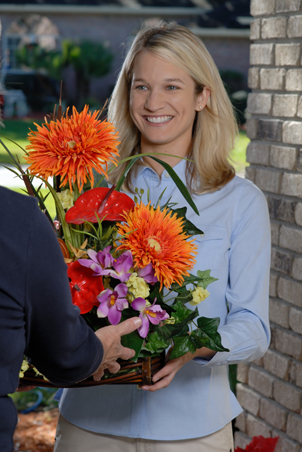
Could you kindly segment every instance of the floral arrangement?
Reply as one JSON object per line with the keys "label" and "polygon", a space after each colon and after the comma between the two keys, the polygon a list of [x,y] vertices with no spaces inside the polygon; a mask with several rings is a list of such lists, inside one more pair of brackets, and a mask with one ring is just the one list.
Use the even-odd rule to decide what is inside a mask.
{"label": "floral arrangement", "polygon": [[[115,325],[129,317],[138,316],[143,320],[140,329],[122,338],[124,345],[136,350],[134,361],[141,357],[155,356],[171,346],[170,360],[204,346],[217,351],[225,351],[218,332],[219,318],[200,317],[196,305],[209,296],[208,285],[215,281],[208,270],[198,270],[196,276],[189,273],[195,263],[196,248],[193,236],[202,232],[186,219],[186,208],[176,208],[171,203],[160,207],[160,199],[155,205],[142,203],[143,191],[137,192],[134,200],[126,194],[119,191],[123,183],[125,174],[116,186],[108,187],[106,181],[109,172],[108,163],[118,165],[118,136],[112,124],[99,120],[101,111],[90,113],[87,105],[80,114],[73,106],[72,115],[62,113],[61,109],[42,125],[28,134],[29,144],[25,151],[29,167],[25,173],[7,148],[17,170],[16,174],[25,182],[27,193],[38,198],[39,205],[50,220],[57,237],[67,265],[73,303],[78,306],[87,323],[95,330],[110,324]],[[197,213],[197,209],[183,183],[169,165],[150,155],[164,166],[188,202]],[[43,184],[47,186],[55,202],[57,213],[56,220],[50,219],[41,190]],[[141,155],[127,158],[129,162],[126,173]],[[42,182],[38,190],[33,187],[33,178],[39,178]],[[93,189],[96,175],[101,179],[99,185]],[[53,177],[53,185],[49,183],[49,177]]]}
{"label": "floral arrangement", "polygon": [[253,437],[252,441],[247,445],[245,449],[238,447],[235,450],[235,452],[274,452],[276,445],[278,441],[279,437],[269,438],[265,438],[262,436],[256,436],[258,437]]}

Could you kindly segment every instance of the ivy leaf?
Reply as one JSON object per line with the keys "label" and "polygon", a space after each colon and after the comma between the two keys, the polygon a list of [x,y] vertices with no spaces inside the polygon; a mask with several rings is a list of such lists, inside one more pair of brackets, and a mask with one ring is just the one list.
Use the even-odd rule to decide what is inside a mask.
{"label": "ivy leaf", "polygon": [[[205,346],[210,349],[217,351],[230,351],[226,348],[222,346],[220,333],[218,333],[218,329],[220,322],[219,317],[213,318],[199,317],[197,320],[198,328],[191,333],[192,339],[195,343],[202,344],[201,346]],[[200,348],[200,345],[199,346],[196,348]]]}
{"label": "ivy leaf", "polygon": [[135,362],[137,362],[138,357],[143,345],[144,339],[140,337],[137,331],[132,331],[134,332],[128,334],[121,337],[121,342],[123,346],[135,350],[135,356],[131,359]]}
{"label": "ivy leaf", "polygon": [[199,234],[199,235],[203,235],[204,234],[203,231],[198,228],[191,222],[186,218],[187,207],[184,207],[176,209],[171,209],[173,213],[176,213],[177,217],[182,219],[184,220],[183,227],[186,233],[193,236]]}
{"label": "ivy leaf", "polygon": [[198,270],[197,272],[198,280],[198,286],[203,287],[204,289],[208,288],[206,287],[213,282],[218,280],[218,279],[211,276],[210,275],[210,271],[212,270],[208,270],[202,271]]}
{"label": "ivy leaf", "polygon": [[147,343],[142,347],[142,350],[146,350],[151,352],[154,353],[159,353],[164,350],[170,345],[169,341],[160,338],[157,331],[155,331],[155,332],[149,335],[147,339],[148,339]]}
{"label": "ivy leaf", "polygon": [[179,335],[181,335],[185,334],[189,331],[188,324],[194,318],[199,315],[195,311],[191,311],[191,315],[184,319],[182,322],[173,324],[167,324],[160,326],[156,326],[154,330],[158,332],[159,337],[163,339],[164,340],[169,340]]}
{"label": "ivy leaf", "polygon": [[185,353],[189,352],[194,353],[196,349],[190,340],[190,335],[188,334],[185,336],[175,337],[174,340],[174,344],[175,344],[171,353],[169,357],[169,360],[175,359],[180,357],[184,355]]}
{"label": "ivy leaf", "polygon": [[[192,311],[193,313],[195,312],[183,305],[181,301],[178,301],[174,304],[173,305],[174,310],[173,317],[175,318],[175,322],[176,324],[179,323],[188,318],[192,315]],[[195,318],[195,314],[194,317],[192,318]]]}

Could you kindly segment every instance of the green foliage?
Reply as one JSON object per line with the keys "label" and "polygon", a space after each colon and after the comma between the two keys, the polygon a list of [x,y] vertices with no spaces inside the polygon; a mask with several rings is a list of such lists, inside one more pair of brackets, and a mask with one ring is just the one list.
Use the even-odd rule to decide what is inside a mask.
{"label": "green foliage", "polygon": [[76,91],[76,103],[79,104],[89,97],[90,80],[94,77],[101,77],[110,72],[113,59],[113,54],[109,48],[103,43],[86,40],[82,40],[77,43],[69,40],[63,40],[61,43],[62,48],[58,51],[48,51],[37,45],[25,46],[17,50],[16,54],[19,65],[27,67],[37,71],[42,71],[54,78],[58,80],[62,80],[62,72],[64,67],[72,66],[76,74],[76,82],[77,86]]}
{"label": "green foliage", "polygon": [[75,70],[80,72],[86,78],[97,77],[101,77],[105,75],[110,71],[113,58],[113,54],[107,46],[102,43],[85,40],[75,43],[69,40],[62,40],[62,50],[58,51],[48,51],[38,45],[25,46],[16,50],[16,57],[19,65],[28,67],[34,70],[39,70],[44,69],[48,74],[57,79],[62,78],[62,69],[67,66],[71,65]]}
{"label": "green foliage", "polygon": [[104,43],[94,42],[87,40],[83,40],[78,43],[74,43],[66,40],[62,42],[62,49],[63,64],[67,65],[71,64],[75,70],[81,73],[85,78],[96,77],[101,77],[107,74],[110,70],[113,59],[113,55],[109,48]]}
{"label": "green foliage", "polygon": [[152,353],[159,353],[164,350],[170,345],[169,341],[162,339],[159,335],[157,331],[156,331],[150,335],[148,341],[148,343],[143,346],[142,350],[146,351],[150,351]]}
{"label": "green foliage", "polygon": [[218,331],[220,320],[219,318],[211,318],[199,317],[197,320],[198,328],[194,329],[190,334],[183,334],[173,337],[174,346],[169,358],[170,359],[175,359],[183,355],[188,352],[194,353],[198,349],[204,347],[204,346],[212,350],[217,351],[230,351],[223,347],[221,343],[221,337]]}
{"label": "green foliage", "polygon": [[25,46],[16,50],[16,57],[18,65],[22,67],[23,66],[39,71],[41,70],[43,71],[55,79],[60,80],[62,75],[62,59],[61,52],[57,51],[48,51],[38,45],[33,45],[29,46]]}

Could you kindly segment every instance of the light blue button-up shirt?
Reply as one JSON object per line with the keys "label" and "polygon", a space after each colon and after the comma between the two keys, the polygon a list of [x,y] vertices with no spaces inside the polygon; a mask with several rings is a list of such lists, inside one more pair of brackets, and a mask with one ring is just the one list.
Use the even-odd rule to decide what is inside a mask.
{"label": "light blue button-up shirt", "polygon": [[[198,253],[196,265],[192,271],[211,269],[211,275],[219,279],[208,287],[211,296],[198,305],[200,316],[221,318],[219,330],[223,344],[230,352],[219,352],[209,361],[199,358],[193,360],[183,366],[168,387],[152,393],[138,389],[135,385],[108,385],[96,387],[64,390],[60,403],[61,414],[70,422],[92,432],[157,440],[179,440],[205,436],[221,429],[242,411],[229,386],[228,375],[228,364],[253,360],[262,356],[268,347],[270,336],[268,314],[268,292],[270,261],[270,226],[266,200],[263,194],[253,183],[237,176],[224,187],[216,192],[192,197],[201,215],[197,217],[165,170],[160,178],[151,168],[140,166],[132,184],[145,192],[142,200],[147,203],[147,188],[154,204],[165,188],[162,204],[171,197],[171,201],[178,203],[177,207],[188,206],[187,218],[204,232],[204,236],[197,236]],[[185,161],[181,160],[174,168],[180,178],[185,182]]]}

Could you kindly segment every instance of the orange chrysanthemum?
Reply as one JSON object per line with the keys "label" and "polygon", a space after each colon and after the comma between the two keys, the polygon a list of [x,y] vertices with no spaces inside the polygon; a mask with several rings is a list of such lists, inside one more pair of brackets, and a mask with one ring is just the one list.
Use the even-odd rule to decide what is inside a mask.
{"label": "orange chrysanthemum", "polygon": [[118,143],[117,134],[112,124],[106,121],[101,121],[97,119],[99,111],[93,113],[89,112],[87,104],[79,114],[74,106],[72,109],[72,115],[69,117],[68,112],[59,120],[44,123],[42,126],[36,124],[38,131],[31,131],[28,136],[30,144],[25,148],[30,151],[26,160],[30,165],[29,169],[31,174],[39,176],[45,179],[51,176],[61,176],[61,187],[68,183],[72,192],[72,185],[76,180],[79,190],[81,191],[88,178],[91,182],[92,188],[94,180],[92,169],[94,168],[97,172],[107,176],[107,162],[117,163],[116,157],[120,156],[117,150]]}
{"label": "orange chrysanthemum", "polygon": [[174,281],[181,285],[183,281],[183,276],[189,275],[188,270],[192,269],[195,262],[195,257],[197,248],[192,242],[187,240],[192,236],[186,234],[183,230],[183,226],[184,220],[177,217],[177,215],[167,209],[161,211],[159,206],[156,210],[149,203],[146,207],[141,201],[141,204],[137,204],[133,210],[124,214],[125,222],[124,224],[117,223],[118,231],[121,235],[125,235],[118,249],[126,249],[132,252],[134,263],[138,268],[143,268],[151,262],[156,276],[160,282],[160,290],[164,284],[168,289]]}

